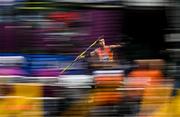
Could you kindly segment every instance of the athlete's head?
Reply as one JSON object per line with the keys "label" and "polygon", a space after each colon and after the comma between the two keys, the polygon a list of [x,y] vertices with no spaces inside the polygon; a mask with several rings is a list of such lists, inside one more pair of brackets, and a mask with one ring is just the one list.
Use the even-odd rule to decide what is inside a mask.
{"label": "athlete's head", "polygon": [[104,47],[105,45],[105,41],[103,37],[102,40],[101,38],[98,42],[98,44],[100,47]]}

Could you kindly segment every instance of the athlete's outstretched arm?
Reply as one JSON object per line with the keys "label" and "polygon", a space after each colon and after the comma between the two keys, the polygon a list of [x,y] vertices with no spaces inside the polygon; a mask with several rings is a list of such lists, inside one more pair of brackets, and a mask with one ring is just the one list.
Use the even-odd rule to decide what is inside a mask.
{"label": "athlete's outstretched arm", "polygon": [[117,45],[109,45],[109,47],[113,49],[114,48],[119,48],[123,46],[120,44]]}

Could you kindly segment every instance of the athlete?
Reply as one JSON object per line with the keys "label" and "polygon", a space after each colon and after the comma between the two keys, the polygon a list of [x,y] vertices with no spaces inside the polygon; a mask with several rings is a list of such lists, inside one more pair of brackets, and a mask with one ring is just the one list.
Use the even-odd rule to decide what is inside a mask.
{"label": "athlete", "polygon": [[100,61],[98,62],[111,62],[115,61],[114,56],[114,54],[113,49],[116,48],[122,47],[122,45],[107,45],[105,44],[105,40],[104,39],[100,39],[97,44],[98,44],[98,48],[91,52],[90,55],[90,56],[94,57],[98,57],[96,58]]}

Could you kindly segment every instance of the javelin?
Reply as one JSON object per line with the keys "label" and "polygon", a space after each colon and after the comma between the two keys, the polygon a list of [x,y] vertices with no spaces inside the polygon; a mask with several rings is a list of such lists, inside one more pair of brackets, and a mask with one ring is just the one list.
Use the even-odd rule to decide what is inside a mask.
{"label": "javelin", "polygon": [[92,47],[101,39],[105,36],[103,35],[101,36],[95,41],[87,48],[85,49],[87,50],[85,50],[76,57],[73,61],[60,72],[60,76],[61,75],[67,70],[78,60]]}

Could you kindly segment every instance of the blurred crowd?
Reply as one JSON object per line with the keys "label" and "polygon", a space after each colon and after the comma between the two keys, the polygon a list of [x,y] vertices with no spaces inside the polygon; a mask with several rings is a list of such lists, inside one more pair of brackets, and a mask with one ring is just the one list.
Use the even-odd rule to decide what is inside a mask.
{"label": "blurred crowd", "polygon": [[0,0],[0,117],[83,117],[107,117],[111,116],[116,117],[180,117],[179,106],[180,101],[179,60],[179,41],[179,29],[180,19],[178,14],[180,6],[177,0],[172,1],[166,0]]}

